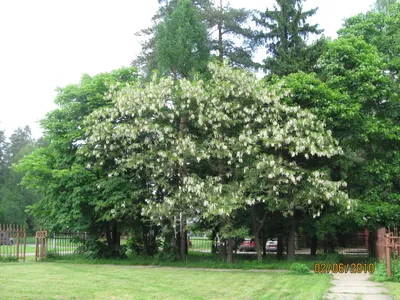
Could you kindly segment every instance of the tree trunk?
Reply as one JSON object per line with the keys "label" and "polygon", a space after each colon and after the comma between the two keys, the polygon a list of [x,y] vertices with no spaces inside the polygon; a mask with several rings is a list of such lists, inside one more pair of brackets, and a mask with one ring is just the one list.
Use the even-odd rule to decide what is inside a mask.
{"label": "tree trunk", "polygon": [[185,225],[184,216],[181,212],[180,221],[180,257],[182,260],[185,259],[186,255],[187,247],[187,241],[185,231]]}
{"label": "tree trunk", "polygon": [[263,257],[267,256],[266,255],[266,245],[265,234],[263,230],[262,232],[262,239],[261,237],[263,248]]}
{"label": "tree trunk", "polygon": [[149,250],[148,235],[147,235],[145,230],[144,227],[142,231],[142,235],[143,243],[144,243],[143,252],[144,256],[149,256]]}
{"label": "tree trunk", "polygon": [[261,238],[257,235],[255,240],[257,251],[257,259],[258,261],[262,261],[263,257],[263,250]]}
{"label": "tree trunk", "polygon": [[219,254],[221,258],[221,259],[225,260],[226,258],[227,251],[226,250],[226,241],[225,239],[221,239],[220,241]]}
{"label": "tree trunk", "polygon": [[311,250],[310,252],[311,256],[316,256],[317,248],[317,244],[318,240],[316,235],[315,234],[312,236],[311,243]]}
{"label": "tree trunk", "polygon": [[185,239],[185,254],[188,255],[189,245],[188,233],[185,229],[184,233]]}
{"label": "tree trunk", "polygon": [[377,240],[377,234],[376,230],[369,230],[368,241],[368,246],[369,256],[372,258],[376,258],[377,256],[377,250],[376,246]]}
{"label": "tree trunk", "polygon": [[294,214],[293,215],[291,219],[291,224],[289,233],[288,238],[287,260],[290,261],[294,261],[295,259],[295,246],[296,228],[296,222]]}
{"label": "tree trunk", "polygon": [[[218,58],[222,63],[223,59],[223,42],[222,25],[222,19],[221,19],[219,20],[217,25],[218,29]],[[222,4],[222,0],[220,0],[220,14],[221,18],[222,18],[223,10]]]}
{"label": "tree trunk", "polygon": [[105,227],[105,233],[108,246],[111,247],[113,243],[112,236],[111,238],[111,233],[110,226],[108,222],[106,222]]}
{"label": "tree trunk", "polygon": [[212,229],[212,238],[211,249],[211,253],[215,254],[217,252],[217,248],[216,243],[217,234],[215,229]]}
{"label": "tree trunk", "polygon": [[118,228],[116,224],[115,223],[112,227],[112,244],[116,246],[120,246],[120,232],[118,232]]}
{"label": "tree trunk", "polygon": [[283,258],[283,254],[284,246],[283,239],[282,235],[278,235],[278,239],[277,252],[277,258],[278,260],[282,260]]}
{"label": "tree trunk", "polygon": [[[257,260],[261,261],[263,258],[263,246],[261,237],[261,232],[263,228],[266,218],[267,214],[265,211],[264,214],[263,218],[260,223],[259,225],[256,212],[256,208],[253,204],[252,211],[253,231],[254,232],[256,249],[257,253]],[[265,209],[262,205],[258,208]]]}
{"label": "tree trunk", "polygon": [[227,261],[228,263],[232,263],[233,261],[233,240],[232,238],[228,238],[227,241]]}

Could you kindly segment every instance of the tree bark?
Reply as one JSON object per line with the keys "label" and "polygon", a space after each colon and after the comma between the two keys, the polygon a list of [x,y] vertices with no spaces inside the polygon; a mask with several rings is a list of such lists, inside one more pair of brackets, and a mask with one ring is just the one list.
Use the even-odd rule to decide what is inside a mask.
{"label": "tree bark", "polygon": [[227,241],[227,261],[228,263],[232,263],[233,261],[233,240],[232,238],[228,238]]}
{"label": "tree bark", "polygon": [[[217,25],[218,29],[218,58],[222,63],[223,59],[223,42],[222,25],[222,19],[219,20]],[[220,13],[221,19],[223,14],[222,0],[220,0]]]}
{"label": "tree bark", "polygon": [[111,247],[113,243],[113,241],[111,235],[111,231],[110,226],[108,222],[106,222],[105,225],[105,233],[108,246]]}
{"label": "tree bark", "polygon": [[226,258],[227,251],[226,246],[226,241],[225,239],[221,239],[220,241],[219,254],[221,258],[221,259],[225,260]]}
{"label": "tree bark", "polygon": [[180,257],[182,260],[185,259],[186,255],[187,243],[185,231],[185,224],[184,217],[183,213],[181,213],[180,220]]}
{"label": "tree bark", "polygon": [[376,246],[377,240],[377,234],[376,230],[369,230],[368,239],[368,246],[369,256],[372,258],[376,258],[377,256],[377,250]]}
{"label": "tree bark", "polygon": [[287,259],[289,261],[294,261],[295,259],[295,246],[296,228],[296,222],[295,215],[294,213],[291,219],[291,223],[288,239]]}
{"label": "tree bark", "polygon": [[310,252],[311,256],[316,256],[317,248],[317,246],[318,240],[316,235],[313,235],[311,239],[311,250]]}
{"label": "tree bark", "polygon": [[120,231],[119,233],[118,228],[116,224],[113,224],[112,229],[112,244],[116,246],[120,246]]}
{"label": "tree bark", "polygon": [[[252,208],[253,233],[254,231],[256,249],[257,253],[257,260],[261,261],[263,258],[263,249],[265,246],[263,247],[263,243],[261,237],[261,232],[264,226],[264,224],[266,220],[267,212],[264,212],[263,218],[260,223],[259,225],[258,222],[256,211],[256,207],[254,205]],[[258,206],[260,207],[264,210],[264,206]]]}
{"label": "tree bark", "polygon": [[278,260],[282,260],[283,258],[284,243],[282,242],[284,241],[282,235],[279,235],[278,237],[277,254],[277,258]]}
{"label": "tree bark", "polygon": [[211,249],[211,253],[215,253],[214,254],[217,252],[216,241],[217,234],[215,229],[212,229],[212,238]]}
{"label": "tree bark", "polygon": [[266,232],[262,231],[262,239],[261,237],[263,248],[263,257],[267,256],[266,255],[266,244],[265,233]]}

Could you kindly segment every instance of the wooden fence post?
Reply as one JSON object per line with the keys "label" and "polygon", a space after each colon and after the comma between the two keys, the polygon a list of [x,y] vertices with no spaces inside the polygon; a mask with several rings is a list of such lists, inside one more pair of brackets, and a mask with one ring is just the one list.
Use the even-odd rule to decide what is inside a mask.
{"label": "wooden fence post", "polygon": [[391,256],[390,258],[391,252],[390,238],[387,234],[386,239],[386,259],[387,273],[388,277],[391,277],[392,274],[391,269]]}

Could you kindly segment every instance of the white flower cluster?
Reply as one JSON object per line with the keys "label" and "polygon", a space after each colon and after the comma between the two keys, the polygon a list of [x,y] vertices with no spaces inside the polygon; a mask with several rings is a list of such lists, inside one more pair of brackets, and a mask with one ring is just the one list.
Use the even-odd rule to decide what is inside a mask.
{"label": "white flower cluster", "polygon": [[211,81],[181,79],[175,82],[172,78],[154,79],[146,86],[130,85],[111,95],[115,106],[94,111],[85,122],[89,125],[87,145],[79,150],[99,163],[112,157],[116,164],[116,170],[109,175],[114,176],[130,170],[143,170],[154,181],[153,189],[162,188],[165,192],[162,198],[155,191],[142,212],[156,220],[183,213],[187,216],[227,215],[236,208],[260,201],[273,203],[272,209],[281,210],[285,213],[291,213],[295,209],[308,209],[318,216],[322,204],[345,200],[351,207],[351,202],[341,188],[343,184],[326,180],[319,172],[311,172],[297,164],[295,160],[300,155],[308,159],[313,156],[328,157],[342,153],[330,132],[326,131],[322,122],[318,121],[314,115],[296,106],[286,106],[280,98],[289,94],[278,85],[269,87],[246,72],[229,68],[227,64],[210,64]]}

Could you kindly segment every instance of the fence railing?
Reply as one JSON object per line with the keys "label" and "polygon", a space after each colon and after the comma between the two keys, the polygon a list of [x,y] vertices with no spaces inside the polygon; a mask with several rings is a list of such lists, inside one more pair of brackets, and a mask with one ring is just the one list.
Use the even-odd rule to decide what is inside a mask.
{"label": "fence railing", "polygon": [[400,237],[397,228],[392,231],[388,228],[382,228],[377,231],[377,241],[376,245],[377,251],[377,255],[380,260],[384,259],[386,260],[387,274],[390,278],[392,273],[391,266],[391,253],[396,253],[400,257]]}
{"label": "fence railing", "polygon": [[0,224],[0,256],[13,257],[17,259],[23,259],[25,262],[26,252],[26,230],[23,226],[10,224]]}
{"label": "fence railing", "polygon": [[55,253],[59,255],[66,255],[75,253],[78,248],[83,245],[86,238],[86,233],[80,233],[65,232],[61,233],[53,233],[48,235],[47,248],[48,252]]}

